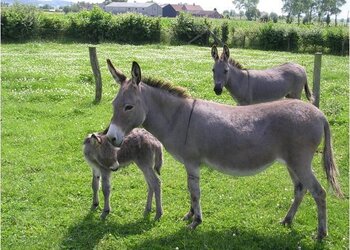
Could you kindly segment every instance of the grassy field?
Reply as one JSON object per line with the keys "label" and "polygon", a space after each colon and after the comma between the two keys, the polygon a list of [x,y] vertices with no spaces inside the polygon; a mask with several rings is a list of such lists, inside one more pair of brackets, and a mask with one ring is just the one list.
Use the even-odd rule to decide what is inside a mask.
{"label": "grassy field", "polygon": [[[104,86],[102,103],[93,105],[94,89],[88,53],[88,44],[27,43],[18,45],[2,45],[2,71],[2,94],[1,193],[1,249],[210,249],[299,249],[348,249],[349,237],[349,202],[348,198],[349,144],[348,138],[349,106],[348,88],[349,78],[349,58],[325,55],[322,60],[321,107],[331,124],[335,157],[341,174],[340,181],[347,198],[339,200],[329,192],[328,197],[329,236],[321,243],[314,240],[317,225],[316,206],[309,193],[305,198],[291,228],[281,226],[279,222],[287,212],[293,196],[293,188],[285,166],[277,164],[257,176],[239,178],[225,175],[203,167],[201,173],[203,224],[194,231],[188,231],[182,217],[189,209],[189,200],[184,167],[166,153],[161,175],[162,182],[164,214],[160,222],[153,222],[154,210],[148,219],[142,216],[147,190],[141,172],[133,165],[114,174],[112,181],[112,212],[105,222],[98,217],[101,211],[91,212],[91,173],[82,156],[82,141],[88,133],[101,130],[107,126],[112,113],[111,102],[118,88],[107,70],[105,59],[110,58],[117,67],[129,75],[132,60],[138,60],[144,75],[153,75],[187,88],[189,93],[194,97],[235,105],[226,91],[219,98],[213,93],[210,48],[187,46],[172,47],[156,45],[138,46],[103,44],[97,46]],[[248,68],[266,68],[288,61],[294,61],[306,67],[309,79],[312,83],[313,55],[232,49],[231,55]],[[321,167],[321,153],[317,153],[313,163],[315,172],[324,187],[328,190],[325,175]]]}

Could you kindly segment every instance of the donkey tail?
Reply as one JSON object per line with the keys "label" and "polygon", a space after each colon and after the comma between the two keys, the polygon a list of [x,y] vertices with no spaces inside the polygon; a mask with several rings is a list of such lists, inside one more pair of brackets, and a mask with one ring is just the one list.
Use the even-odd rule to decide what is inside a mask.
{"label": "donkey tail", "polygon": [[338,170],[334,161],[334,159],[331,140],[331,136],[330,127],[328,121],[325,120],[324,127],[324,141],[323,160],[324,170],[325,170],[328,182],[332,187],[337,197],[343,197],[343,193],[342,192],[339,184],[337,180],[337,177],[339,174]]}
{"label": "donkey tail", "polygon": [[160,174],[160,170],[162,166],[163,162],[163,158],[162,149],[160,146],[159,149],[158,147],[155,153],[155,162],[154,169],[158,174],[159,176]]}
{"label": "donkey tail", "polygon": [[307,80],[306,81],[304,86],[306,97],[311,103],[314,103],[314,98],[313,94],[312,94],[310,89],[309,88]]}

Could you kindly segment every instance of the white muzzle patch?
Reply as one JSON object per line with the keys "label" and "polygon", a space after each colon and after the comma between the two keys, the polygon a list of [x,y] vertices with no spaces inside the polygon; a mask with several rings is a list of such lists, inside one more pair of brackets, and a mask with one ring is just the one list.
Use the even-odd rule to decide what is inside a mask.
{"label": "white muzzle patch", "polygon": [[117,146],[119,146],[122,142],[124,138],[124,133],[119,127],[114,124],[111,124],[108,130],[107,135],[107,136],[112,142],[114,144]]}

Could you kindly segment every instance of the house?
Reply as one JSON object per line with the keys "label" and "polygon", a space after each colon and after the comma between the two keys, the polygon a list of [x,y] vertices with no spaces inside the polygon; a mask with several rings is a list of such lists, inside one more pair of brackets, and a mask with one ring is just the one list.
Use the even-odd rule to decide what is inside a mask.
{"label": "house", "polygon": [[192,5],[183,5],[184,12],[185,11],[191,13],[197,12],[199,11],[203,11],[203,9],[200,5],[196,5],[194,4]]}
{"label": "house", "polygon": [[127,13],[128,12],[139,13],[148,16],[162,16],[162,9],[158,4],[154,3],[137,3],[117,2],[113,2],[105,6],[105,11],[115,14]]}
{"label": "house", "polygon": [[217,18],[223,18],[223,14],[222,16],[220,13],[219,14],[215,8],[213,11],[210,11],[204,10],[192,12],[192,15],[195,16],[200,17]]}
{"label": "house", "polygon": [[194,5],[196,4],[191,5],[183,4],[164,4],[166,5],[162,5],[163,13],[163,17],[176,17],[181,11],[186,12],[198,17],[219,18],[223,18],[223,16],[214,9],[213,11],[203,10],[203,8],[199,5]]}
{"label": "house", "polygon": [[162,16],[165,17],[176,17],[178,15],[178,11],[174,8],[172,4],[166,4],[161,6],[162,8],[162,13],[163,11]]}
{"label": "house", "polygon": [[193,14],[193,12],[203,11],[202,7],[199,5],[194,5],[196,4],[191,5],[181,4],[166,4],[162,6],[163,10],[163,17],[176,17],[181,11],[186,12]]}

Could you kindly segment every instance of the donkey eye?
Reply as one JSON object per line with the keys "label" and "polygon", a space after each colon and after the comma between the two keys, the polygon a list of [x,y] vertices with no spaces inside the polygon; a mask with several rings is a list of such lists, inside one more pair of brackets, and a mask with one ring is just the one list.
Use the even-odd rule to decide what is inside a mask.
{"label": "donkey eye", "polygon": [[215,69],[211,69],[213,70],[211,71],[215,73]]}
{"label": "donkey eye", "polygon": [[224,73],[227,74],[228,73],[228,69],[224,69]]}
{"label": "donkey eye", "polygon": [[135,106],[131,105],[128,104],[124,106],[124,111],[129,111],[133,109],[134,107]]}

